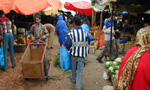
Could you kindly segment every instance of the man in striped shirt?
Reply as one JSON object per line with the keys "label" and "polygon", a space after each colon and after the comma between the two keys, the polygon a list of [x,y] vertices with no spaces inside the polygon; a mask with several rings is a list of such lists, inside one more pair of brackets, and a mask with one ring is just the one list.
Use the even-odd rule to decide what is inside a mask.
{"label": "man in striped shirt", "polygon": [[[82,87],[82,77],[83,71],[85,60],[84,58],[88,56],[88,53],[89,49],[88,45],[90,41],[88,35],[86,31],[81,28],[83,27],[80,27],[81,23],[81,21],[79,17],[74,17],[73,20],[73,26],[74,28],[68,33],[67,38],[65,45],[68,50],[69,48],[69,54],[70,52],[72,62],[72,66],[71,71],[72,69],[72,82],[75,83],[76,81],[76,89],[79,90],[83,90]],[[76,71],[77,69],[77,73]]]}
{"label": "man in striped shirt", "polygon": [[4,65],[5,63],[3,70],[6,70],[8,68],[7,61],[7,47],[9,44],[9,49],[11,58],[12,68],[14,68],[16,66],[14,58],[14,50],[13,46],[14,44],[14,40],[12,31],[11,26],[11,21],[4,15],[4,11],[2,10],[0,10],[0,26],[1,26],[0,30],[3,31],[3,41],[4,55]]}

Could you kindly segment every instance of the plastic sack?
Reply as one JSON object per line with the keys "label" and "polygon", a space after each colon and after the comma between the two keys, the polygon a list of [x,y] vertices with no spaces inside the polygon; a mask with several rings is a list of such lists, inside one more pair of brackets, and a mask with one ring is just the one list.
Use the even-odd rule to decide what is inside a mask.
{"label": "plastic sack", "polygon": [[3,50],[3,46],[1,46],[0,51],[0,68],[2,69],[4,66],[4,57]]}
{"label": "plastic sack", "polygon": [[103,78],[106,80],[109,79],[109,75],[108,77],[106,70],[103,74]]}
{"label": "plastic sack", "polygon": [[67,70],[71,69],[71,59],[69,53],[69,52],[66,48],[62,47],[60,49],[60,67],[64,69],[66,70],[64,71],[69,71]]}
{"label": "plastic sack", "polygon": [[115,90],[113,86],[112,86],[107,85],[103,87],[103,90]]}

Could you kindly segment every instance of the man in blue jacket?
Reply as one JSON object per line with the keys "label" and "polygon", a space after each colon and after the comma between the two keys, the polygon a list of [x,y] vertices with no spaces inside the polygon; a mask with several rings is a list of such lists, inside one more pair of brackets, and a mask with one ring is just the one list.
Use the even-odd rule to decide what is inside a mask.
{"label": "man in blue jacket", "polygon": [[[106,55],[108,54],[108,51],[110,47],[110,45],[111,39],[110,41],[111,33],[111,17],[107,19],[106,19],[104,23],[103,30],[103,31],[105,34],[105,45],[102,51],[97,58],[97,60],[101,63],[103,63],[101,59]],[[116,57],[116,50],[115,39],[114,34],[115,36],[114,25],[114,20],[115,16],[113,16],[112,29],[112,44],[111,48],[112,46],[111,56],[112,54],[111,58],[112,62]]]}
{"label": "man in blue jacket", "polygon": [[65,37],[67,36],[68,28],[65,21],[63,20],[63,16],[61,14],[58,18],[57,24],[56,25],[56,29],[58,33],[59,43],[60,41],[60,46],[64,46],[65,44]]}

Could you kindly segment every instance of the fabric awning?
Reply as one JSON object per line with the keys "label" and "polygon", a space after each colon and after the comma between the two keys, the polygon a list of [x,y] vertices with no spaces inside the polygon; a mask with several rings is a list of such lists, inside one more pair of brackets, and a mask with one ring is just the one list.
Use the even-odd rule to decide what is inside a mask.
{"label": "fabric awning", "polygon": [[18,13],[26,15],[29,15],[40,12],[47,8],[48,6],[52,6],[50,7],[54,10],[58,10],[60,5],[61,5],[61,2],[58,0],[0,0],[1,4],[0,2],[0,9],[3,10],[4,10],[5,14],[9,13],[12,9],[13,10]]}
{"label": "fabric awning", "polygon": [[119,13],[123,11],[126,11],[133,15],[136,15],[140,13],[148,12],[150,9],[149,0],[94,0],[96,5],[97,4],[100,6],[98,7],[109,5],[114,7],[114,11],[115,13]]}
{"label": "fabric awning", "polygon": [[83,14],[88,16],[92,16],[92,7],[91,3],[84,1],[79,1],[77,2],[65,2],[65,3],[64,7],[68,10],[72,10],[76,12],[78,12],[78,14]]}

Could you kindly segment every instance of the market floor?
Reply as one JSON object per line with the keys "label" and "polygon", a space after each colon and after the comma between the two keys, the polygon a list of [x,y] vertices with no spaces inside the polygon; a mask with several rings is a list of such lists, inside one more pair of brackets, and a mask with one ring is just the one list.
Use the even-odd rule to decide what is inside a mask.
{"label": "market floor", "polygon": [[[22,72],[22,66],[20,62],[21,56],[22,58],[23,53],[15,53],[16,68],[13,69],[11,68],[10,57],[8,57],[8,68],[7,72],[4,72],[0,70],[0,90],[75,90],[75,84],[70,83],[71,71],[69,71],[65,72],[63,69],[57,68],[52,65],[51,72],[51,77],[49,81],[47,81],[44,79],[38,79],[24,80]],[[96,56],[93,54],[89,54],[86,66],[84,69],[83,74],[83,88],[85,88],[85,90],[102,90],[103,86],[107,85],[111,85],[111,82],[108,80],[104,80],[103,78],[103,74],[105,70],[104,65],[100,63],[96,60]],[[53,62],[53,61],[58,53],[59,51],[59,45],[57,36],[55,34],[54,43],[54,48],[52,49],[47,49],[46,56],[47,57]]]}

